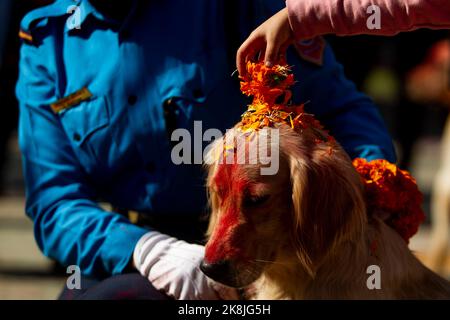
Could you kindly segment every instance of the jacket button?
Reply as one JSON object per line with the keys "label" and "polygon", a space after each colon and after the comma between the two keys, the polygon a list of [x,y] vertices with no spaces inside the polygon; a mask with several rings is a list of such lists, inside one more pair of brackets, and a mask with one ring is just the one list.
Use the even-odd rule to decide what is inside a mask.
{"label": "jacket button", "polygon": [[170,113],[175,107],[175,103],[173,99],[172,98],[168,98],[168,99],[164,101],[163,105],[164,111],[165,114]]}
{"label": "jacket button", "polygon": [[78,142],[82,139],[81,138],[80,134],[76,133],[73,134],[73,139],[77,142]]}
{"label": "jacket button", "polygon": [[163,104],[163,109],[165,121],[166,131],[169,138],[170,139],[172,133],[177,127],[177,119],[178,111],[179,113],[178,107],[174,99],[170,98],[166,100],[165,100]]}
{"label": "jacket button", "polygon": [[137,101],[137,96],[135,95],[130,95],[128,98],[128,102],[130,105],[134,105]]}

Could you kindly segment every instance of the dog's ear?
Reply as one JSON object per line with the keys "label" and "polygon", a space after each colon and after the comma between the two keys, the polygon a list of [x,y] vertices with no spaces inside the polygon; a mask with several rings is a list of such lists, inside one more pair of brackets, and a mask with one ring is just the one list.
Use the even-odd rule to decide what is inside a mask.
{"label": "dog's ear", "polygon": [[308,273],[313,277],[326,256],[333,253],[333,248],[343,241],[350,239],[361,231],[366,221],[365,206],[363,199],[361,181],[350,160],[343,150],[337,145],[330,154],[326,148],[314,147],[307,152],[295,152],[288,156],[290,167],[294,221],[292,234],[298,257]]}

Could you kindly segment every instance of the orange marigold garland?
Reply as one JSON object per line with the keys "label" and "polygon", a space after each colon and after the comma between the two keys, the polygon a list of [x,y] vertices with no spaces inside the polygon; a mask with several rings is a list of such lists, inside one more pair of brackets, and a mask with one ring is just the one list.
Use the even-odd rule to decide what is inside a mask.
{"label": "orange marigold garland", "polygon": [[374,210],[381,210],[390,214],[386,222],[399,233],[406,242],[417,232],[420,225],[425,220],[425,215],[421,208],[423,197],[417,186],[415,179],[411,176],[409,172],[402,170],[393,164],[385,160],[374,160],[369,162],[364,159],[358,158],[353,161],[353,165],[362,177],[365,187],[367,204],[369,209]]}
{"label": "orange marigold garland", "polygon": [[[290,104],[291,94],[290,88],[295,82],[289,66],[282,64],[268,67],[262,62],[255,62],[247,61],[247,74],[241,78],[241,91],[248,96],[253,96],[253,101],[248,107],[247,111],[242,115],[241,124],[241,131],[252,133],[264,127],[272,127],[276,123],[284,123],[289,125],[292,129],[300,131],[308,127],[315,129],[318,136],[316,143],[334,143],[334,139],[312,115],[305,112],[303,104],[296,106]],[[421,208],[422,196],[413,177],[406,171],[402,170],[385,160],[368,161],[358,158],[353,161],[354,166],[361,176],[365,186],[367,202],[369,213],[379,209],[390,214],[386,223],[396,230],[406,242],[416,233],[425,216]]]}
{"label": "orange marigold garland", "polygon": [[247,111],[242,115],[241,124],[241,130],[245,132],[253,132],[264,127],[271,127],[276,123],[284,123],[295,129],[303,129],[307,127],[318,129],[316,132],[319,138],[316,143],[327,142],[334,142],[334,140],[312,114],[309,114],[304,111],[304,105],[292,105],[290,102],[292,95],[290,88],[295,82],[294,77],[289,66],[285,65],[275,65],[271,67],[267,67],[263,62],[255,62],[247,61],[247,72],[245,76],[241,77],[241,91],[248,96],[253,96],[253,101],[248,107]]}

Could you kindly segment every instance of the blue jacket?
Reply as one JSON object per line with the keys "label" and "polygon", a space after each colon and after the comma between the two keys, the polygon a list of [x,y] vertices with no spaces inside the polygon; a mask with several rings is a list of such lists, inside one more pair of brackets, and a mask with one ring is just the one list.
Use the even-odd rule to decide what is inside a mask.
{"label": "blue jacket", "polygon": [[[103,210],[97,203],[100,198],[114,206],[154,214],[203,213],[206,201],[202,169],[199,165],[176,165],[172,163],[168,130],[175,126],[192,130],[193,120],[202,120],[203,130],[217,128],[223,131],[238,122],[249,101],[240,93],[237,77],[232,77],[235,50],[230,57],[230,42],[244,40],[251,30],[283,6],[281,1],[258,0],[236,1],[234,9],[224,8],[231,0],[207,0],[135,1],[130,16],[121,24],[101,14],[86,0],[61,0],[31,12],[22,20],[20,74],[16,92],[20,103],[19,137],[27,190],[26,214],[33,220],[36,240],[43,253],[66,265],[77,264],[86,275],[100,276],[121,273],[129,262],[136,242],[147,230],[132,224],[120,214]],[[294,102],[308,102],[307,109],[318,116],[352,157],[384,158],[395,161],[391,140],[376,108],[368,97],[356,90],[354,85],[345,78],[342,68],[328,46],[315,51],[320,59],[308,59],[311,43],[305,42],[302,49],[290,49],[287,62],[294,66],[297,82],[294,91]],[[169,119],[164,111],[173,107]],[[78,9],[67,9],[75,4]]]}

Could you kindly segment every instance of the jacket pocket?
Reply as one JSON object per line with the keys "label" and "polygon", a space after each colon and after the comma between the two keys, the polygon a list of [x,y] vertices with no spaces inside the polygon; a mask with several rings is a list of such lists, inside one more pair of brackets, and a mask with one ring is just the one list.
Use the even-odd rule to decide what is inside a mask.
{"label": "jacket pocket", "polygon": [[103,96],[87,101],[83,102],[76,106],[62,112],[60,116],[62,124],[69,137],[75,146],[79,147],[95,132],[109,125],[109,116],[106,102]]}
{"label": "jacket pocket", "polygon": [[75,153],[78,157],[83,167],[89,172],[95,172],[95,168],[98,168],[101,163],[100,155],[98,151],[106,146],[112,146],[111,134],[109,131],[110,120],[107,103],[105,97],[97,97],[88,101],[84,101],[78,105],[64,111],[60,115],[62,125],[73,147]]}

